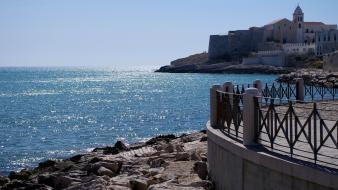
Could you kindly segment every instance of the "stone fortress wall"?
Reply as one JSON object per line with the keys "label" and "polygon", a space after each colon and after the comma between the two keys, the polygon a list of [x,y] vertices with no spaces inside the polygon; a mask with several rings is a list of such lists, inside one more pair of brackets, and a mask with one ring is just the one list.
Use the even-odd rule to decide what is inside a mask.
{"label": "stone fortress wall", "polygon": [[216,59],[226,57],[228,53],[228,36],[226,35],[211,35],[209,41],[209,46],[208,53],[209,59]]}
{"label": "stone fortress wall", "polygon": [[[229,31],[227,35],[211,35],[209,42],[209,60],[242,61],[243,58],[246,62],[254,62],[253,58],[244,59],[254,52],[277,50],[283,50],[286,55],[294,54],[303,55],[308,53],[317,55],[321,55],[338,50],[338,43],[337,38],[338,34],[337,25],[328,25],[321,22],[304,22],[304,14],[299,5],[294,12],[292,21],[285,18],[274,21],[262,27],[252,27],[247,30],[243,30]],[[275,65],[280,65],[282,59],[278,58],[279,63],[275,63]],[[267,58],[272,61],[274,58]],[[263,64],[266,62],[256,62]],[[259,61],[263,59],[255,59]]]}

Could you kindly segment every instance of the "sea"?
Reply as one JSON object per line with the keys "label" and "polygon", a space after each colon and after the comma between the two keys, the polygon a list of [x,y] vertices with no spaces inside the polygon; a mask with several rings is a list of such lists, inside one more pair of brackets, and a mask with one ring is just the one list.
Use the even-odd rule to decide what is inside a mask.
{"label": "sea", "polygon": [[230,80],[235,84],[248,84],[257,79],[270,83],[276,79],[277,75],[245,74],[184,74],[156,73],[152,71],[118,71],[107,68],[0,68],[0,174],[5,175],[10,172],[37,166],[39,162],[49,159],[62,159],[73,155],[90,151],[94,148],[114,145],[117,140],[121,140],[126,143],[131,143],[143,141],[160,134],[174,134],[178,135],[198,131],[205,128],[209,117],[209,90],[212,84],[220,84]]}

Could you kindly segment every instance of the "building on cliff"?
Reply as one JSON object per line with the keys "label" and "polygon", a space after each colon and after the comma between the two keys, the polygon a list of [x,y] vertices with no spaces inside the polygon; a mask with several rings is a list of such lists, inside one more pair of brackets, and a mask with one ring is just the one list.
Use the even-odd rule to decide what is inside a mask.
{"label": "building on cliff", "polygon": [[286,55],[297,54],[309,54],[321,55],[336,51],[338,48],[337,36],[338,34],[337,25],[328,25],[321,22],[304,22],[304,14],[300,6],[297,6],[293,14],[293,19],[291,20],[285,18],[276,20],[261,27],[252,27],[247,30],[243,30],[229,31],[227,35],[211,35],[209,41],[209,51],[208,49],[209,60],[231,60],[242,61],[243,58],[248,57],[252,57],[253,52],[257,55],[266,56],[270,55],[267,51],[272,51],[271,55],[278,57],[284,57],[274,55],[277,51],[281,52]]}

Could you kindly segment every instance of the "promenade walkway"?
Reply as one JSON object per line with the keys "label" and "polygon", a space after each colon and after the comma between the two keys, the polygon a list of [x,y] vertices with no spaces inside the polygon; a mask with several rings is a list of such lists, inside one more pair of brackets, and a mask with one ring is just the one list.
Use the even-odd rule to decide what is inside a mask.
{"label": "promenade walkway", "polygon": [[[338,101],[324,101],[316,103],[316,107],[319,115],[321,119],[317,118],[315,121],[312,117],[310,120],[311,123],[306,125],[306,128],[304,128],[304,133],[301,134],[298,141],[295,143],[292,157],[302,160],[313,162],[314,158],[310,143],[307,139],[307,136],[311,133],[312,137],[314,134],[314,130],[313,126],[316,126],[317,130],[316,134],[317,136],[316,144],[320,146],[321,141],[325,140],[325,142],[318,152],[317,160],[317,164],[333,168],[338,169],[338,149],[334,141],[338,139],[336,127],[338,119]],[[312,103],[295,103],[293,106],[295,113],[298,117],[299,121],[298,126],[299,124],[304,125],[311,114],[313,110],[314,104]],[[282,130],[280,130],[275,140],[274,139],[273,151],[277,152],[284,155],[290,155],[290,148],[284,134]],[[269,149],[271,145],[267,131],[263,129],[260,135],[259,139],[260,143]],[[288,105],[283,105],[279,106],[274,106],[279,118],[283,118],[288,109]],[[320,128],[321,123],[322,125],[322,133],[321,135]],[[312,126],[311,131],[308,130],[309,126]],[[310,141],[314,144],[313,137]],[[261,109],[267,111],[267,107]],[[296,121],[292,124],[296,125]],[[326,141],[324,137],[328,137]],[[328,130],[324,127],[326,126]],[[329,134],[330,130],[332,132]],[[293,137],[295,138],[295,134]]]}

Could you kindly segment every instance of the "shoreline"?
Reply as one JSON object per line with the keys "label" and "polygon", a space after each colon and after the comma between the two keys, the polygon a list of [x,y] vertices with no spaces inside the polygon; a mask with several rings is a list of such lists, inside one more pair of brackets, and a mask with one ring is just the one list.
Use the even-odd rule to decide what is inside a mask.
{"label": "shoreline", "polygon": [[107,147],[95,148],[91,152],[80,154],[61,160],[49,160],[39,163],[39,166],[31,169],[24,169],[19,172],[12,172],[7,176],[0,176],[0,189],[24,188],[43,189],[61,189],[65,188],[70,189],[91,189],[97,187],[104,187],[108,189],[140,189],[168,187],[177,188],[212,189],[213,183],[208,179],[207,166],[207,139],[206,130],[178,136],[172,135],[161,135],[153,138],[143,143],[142,142],[126,145],[122,141],[117,141],[113,147]]}
{"label": "shoreline", "polygon": [[161,67],[157,70],[154,72],[165,73],[199,73],[220,74],[288,74],[295,71],[296,70],[295,68],[283,67],[278,67],[267,65],[246,65],[242,64],[222,63],[217,63],[215,64],[192,64],[176,66],[172,65],[163,66]]}

